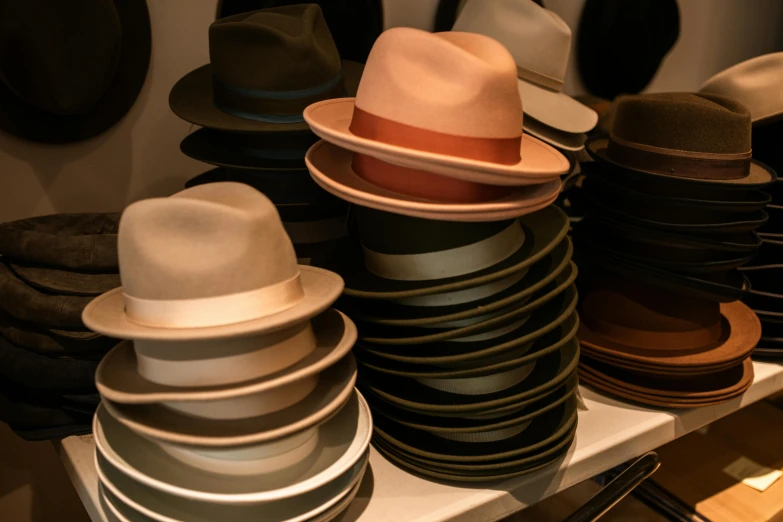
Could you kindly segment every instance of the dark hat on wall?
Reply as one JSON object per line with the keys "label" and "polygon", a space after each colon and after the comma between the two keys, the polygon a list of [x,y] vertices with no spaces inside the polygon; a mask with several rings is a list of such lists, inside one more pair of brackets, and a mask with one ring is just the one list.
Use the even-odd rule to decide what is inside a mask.
{"label": "dark hat on wall", "polygon": [[[751,119],[749,111],[740,103],[718,95],[683,93],[656,93],[623,97],[617,103],[613,125],[609,136],[590,140],[586,147],[591,156],[602,165],[638,176],[646,176],[656,179],[674,179],[692,185],[730,185],[742,189],[757,188],[776,180],[775,172],[751,158]],[[710,133],[703,129],[714,129]]]}
{"label": "dark hat on wall", "polygon": [[340,57],[319,5],[303,4],[244,13],[218,20],[209,27],[210,63],[191,72],[177,82],[170,93],[169,101],[172,111],[186,121],[209,128],[237,132],[300,132],[309,130],[301,114],[307,106],[318,101],[346,96],[345,80]]}
{"label": "dark hat on wall", "polygon": [[145,0],[30,0],[22,1],[2,0],[0,4],[0,130],[27,140],[46,143],[69,143],[84,140],[103,133],[122,119],[134,104],[144,84],[150,60],[151,34],[149,14]]}
{"label": "dark hat on wall", "polygon": [[[364,63],[373,44],[384,28],[383,17],[383,2],[379,0],[318,0],[311,2],[319,5],[323,11],[326,22],[330,29],[341,56],[345,59]],[[302,0],[219,0],[217,10],[217,19],[257,10],[291,5],[303,3]]]}
{"label": "dark hat on wall", "polygon": [[635,94],[641,92],[653,78],[662,61],[677,41],[680,31],[680,16],[677,0],[585,0],[577,33],[577,63],[582,81],[591,94],[610,100],[621,94]]}

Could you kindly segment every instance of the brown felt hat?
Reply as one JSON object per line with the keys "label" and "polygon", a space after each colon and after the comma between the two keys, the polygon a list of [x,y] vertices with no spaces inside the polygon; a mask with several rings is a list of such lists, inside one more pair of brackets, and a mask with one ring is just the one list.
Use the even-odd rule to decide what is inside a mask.
{"label": "brown felt hat", "polygon": [[655,176],[680,179],[703,184],[730,184],[744,187],[762,185],[776,180],[775,172],[751,159],[751,117],[749,111],[740,103],[718,95],[683,93],[656,93],[622,97],[617,104],[610,136],[591,140],[587,145],[587,150],[596,160],[612,167]]}
{"label": "brown felt hat", "polygon": [[589,283],[593,286],[586,292],[580,311],[581,325],[577,336],[586,354],[593,352],[644,366],[701,368],[718,367],[747,358],[761,336],[761,323],[749,308],[740,302],[724,304],[691,298],[655,286],[618,277],[606,276]]}

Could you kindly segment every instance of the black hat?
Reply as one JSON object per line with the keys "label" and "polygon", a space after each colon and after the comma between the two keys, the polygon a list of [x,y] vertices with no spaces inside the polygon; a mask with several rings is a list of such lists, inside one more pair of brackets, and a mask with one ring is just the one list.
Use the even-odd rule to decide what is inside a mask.
{"label": "black hat", "polygon": [[69,143],[87,139],[102,133],[120,121],[133,105],[144,83],[150,61],[151,45],[150,18],[145,0],[1,0],[0,5],[0,129],[23,139],[46,143]]}
{"label": "black hat", "polygon": [[191,72],[177,82],[170,93],[169,101],[172,111],[186,121],[218,130],[238,132],[300,132],[309,130],[302,114],[307,106],[318,101],[346,96],[345,81],[340,57],[319,5],[303,4],[244,13],[218,20],[209,27],[210,63]]}
{"label": "black hat", "polygon": [[[381,0],[319,0],[313,2],[322,8],[326,22],[330,29],[340,54],[344,59],[364,63],[375,41],[383,30],[383,4]],[[251,11],[303,3],[302,0],[220,0],[217,9],[217,19]]]}

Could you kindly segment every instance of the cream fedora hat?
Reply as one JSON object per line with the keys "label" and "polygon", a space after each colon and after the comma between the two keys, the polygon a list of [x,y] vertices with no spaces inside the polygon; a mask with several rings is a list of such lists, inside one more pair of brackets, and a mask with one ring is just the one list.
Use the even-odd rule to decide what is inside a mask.
{"label": "cream fedora hat", "polygon": [[569,170],[568,160],[554,148],[522,132],[522,107],[517,87],[517,68],[511,55],[497,41],[482,35],[454,32],[432,33],[410,28],[394,28],[383,33],[376,42],[370,55],[355,98],[328,100],[310,105],[303,114],[312,131],[323,139],[356,154],[340,159],[342,169],[354,168],[361,177],[409,179],[410,183],[440,184],[450,191],[487,191],[487,185],[511,186],[541,184]]}
{"label": "cream fedora hat", "polygon": [[753,124],[757,125],[783,116],[783,96],[781,96],[781,82],[783,82],[783,51],[759,56],[732,66],[708,79],[700,88],[700,92],[722,95],[735,100],[746,106],[750,111]]}
{"label": "cream fedora hat", "polygon": [[484,1],[474,0],[468,2],[456,20],[453,31],[473,32],[489,36],[497,40],[509,50],[514,59],[518,73],[518,87],[525,114],[546,125],[566,133],[586,133],[596,125],[598,118],[597,113],[562,92],[571,46],[571,31],[567,24],[555,13],[540,6],[531,0],[502,0]]}
{"label": "cream fedora hat", "polygon": [[123,286],[97,297],[85,308],[82,318],[87,327],[102,334],[121,339],[175,341],[215,339],[269,333],[291,327],[323,312],[339,297],[344,283],[337,274],[313,267],[297,265],[295,252],[272,202],[252,187],[240,183],[224,182],[196,186],[169,197],[144,200],[130,205],[124,212],[119,225],[118,244],[120,275]]}

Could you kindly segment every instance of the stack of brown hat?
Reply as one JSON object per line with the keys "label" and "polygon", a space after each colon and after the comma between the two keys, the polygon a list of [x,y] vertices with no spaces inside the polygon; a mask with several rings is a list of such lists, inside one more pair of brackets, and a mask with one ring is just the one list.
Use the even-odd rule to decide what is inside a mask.
{"label": "stack of brown hat", "polygon": [[118,341],[97,334],[87,329],[81,321],[81,312],[94,296],[120,285],[116,243],[119,214],[59,214],[25,219],[0,225],[0,373],[0,421],[5,422],[20,436],[31,441],[90,432],[90,419],[99,401],[93,381],[99,359]]}
{"label": "stack of brown hat", "polygon": [[351,351],[356,336],[356,326],[344,315],[330,307],[344,288],[341,277],[324,269],[297,265],[294,249],[270,200],[247,184],[217,183],[188,189],[168,198],[155,198],[134,203],[123,212],[118,241],[123,286],[95,298],[84,310],[84,322],[96,331],[126,340],[111,350],[98,367],[96,382],[103,401],[95,416],[96,464],[103,506],[121,520],[189,521],[260,520],[329,521],[338,515],[356,495],[367,465],[372,424],[369,408],[354,388],[357,367]]}
{"label": "stack of brown hat", "polygon": [[309,176],[304,160],[305,151],[317,140],[304,121],[301,111],[313,102],[344,96],[354,91],[361,72],[361,64],[341,60],[320,8],[315,3],[279,7],[238,14],[215,21],[209,28],[210,63],[189,73],[174,86],[170,94],[170,107],[180,118],[204,127],[185,137],[180,148],[189,157],[219,167],[188,181],[187,187],[218,181],[235,181],[248,184],[264,193],[275,203],[296,249],[300,263],[319,265],[318,259],[332,248],[336,240],[346,235],[345,223],[348,205],[319,188]]}
{"label": "stack of brown hat", "polygon": [[[773,53],[754,58],[733,66],[709,79],[702,87],[701,91],[730,97],[745,105],[750,111],[753,124],[753,157],[779,172],[783,169],[783,121],[783,99],[780,95],[780,86],[783,79],[783,53]],[[752,285],[744,301],[756,312],[762,323],[762,338],[754,352],[755,356],[778,357],[783,356],[783,187],[780,181],[764,188],[771,197],[771,202],[765,209],[770,219],[758,230],[762,241],[758,255],[749,263],[741,269]]]}
{"label": "stack of brown hat", "polygon": [[350,227],[354,236],[341,247],[326,266],[344,276],[346,288],[338,306],[358,323],[359,339],[355,352],[360,363],[359,384],[374,411],[374,444],[390,461],[430,477],[461,481],[484,481],[519,475],[546,465],[564,455],[573,440],[576,424],[576,370],[578,358],[575,276],[566,214],[551,205],[560,190],[559,175],[568,169],[568,161],[554,148],[522,132],[522,114],[515,61],[499,43],[483,35],[464,33],[430,33],[408,28],[387,30],[372,49],[356,99],[324,101],[308,107],[304,115],[316,134],[325,139],[308,150],[307,161],[314,180],[334,194],[355,204]]}
{"label": "stack of brown hat", "polygon": [[751,118],[745,106],[718,95],[674,93],[623,97],[617,104],[610,136],[589,141],[587,148],[596,161],[590,164],[584,187],[589,205],[587,217],[575,230],[576,254],[582,268],[579,338],[584,352],[580,367],[583,381],[603,390],[643,403],[674,407],[689,407],[720,402],[743,392],[753,380],[749,355],[760,337],[760,323],[750,309],[740,301],[750,287],[739,269],[757,253],[761,241],[754,231],[768,220],[763,209],[770,197],[760,190],[776,179],[774,171],[751,159]]}

